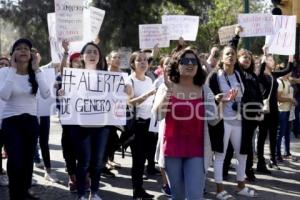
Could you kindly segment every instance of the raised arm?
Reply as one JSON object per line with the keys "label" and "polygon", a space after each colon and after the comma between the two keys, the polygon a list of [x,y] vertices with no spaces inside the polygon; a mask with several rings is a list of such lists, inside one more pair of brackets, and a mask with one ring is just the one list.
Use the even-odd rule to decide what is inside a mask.
{"label": "raised arm", "polygon": [[67,66],[67,61],[68,57],[69,53],[68,55],[69,47],[69,42],[65,40],[62,41],[62,45],[64,49],[64,51],[63,58],[61,62],[60,69],[61,74],[63,74],[63,68]]}

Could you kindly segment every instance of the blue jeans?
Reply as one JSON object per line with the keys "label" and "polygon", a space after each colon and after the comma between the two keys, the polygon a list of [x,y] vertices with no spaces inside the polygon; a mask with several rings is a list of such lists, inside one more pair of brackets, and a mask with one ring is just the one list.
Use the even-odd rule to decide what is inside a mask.
{"label": "blue jeans", "polygon": [[172,200],[199,200],[203,199],[203,194],[205,174],[204,167],[204,158],[201,157],[183,158],[165,157],[165,162],[167,175],[171,189],[172,196]]}
{"label": "blue jeans", "polygon": [[280,128],[278,133],[277,142],[277,156],[281,156],[281,146],[283,135],[285,139],[285,147],[286,155],[289,155],[290,153],[290,135],[289,118],[290,112],[288,111],[286,112],[279,112],[279,122]]}
{"label": "blue jeans", "polygon": [[295,136],[299,136],[297,135],[300,134],[300,120],[299,116],[300,112],[300,95],[296,95],[298,96],[295,96],[295,98],[298,104],[295,108],[295,119],[293,125],[293,132]]}
{"label": "blue jeans", "polygon": [[99,183],[100,179],[103,160],[104,155],[109,132],[109,127],[94,128],[90,128],[78,127],[80,131],[74,131],[75,136],[76,140],[77,156],[78,160],[76,177],[77,183],[78,196],[81,196],[85,194],[85,190],[86,178],[88,172],[90,173],[91,183],[91,189],[90,187],[92,193],[97,193],[99,187]]}

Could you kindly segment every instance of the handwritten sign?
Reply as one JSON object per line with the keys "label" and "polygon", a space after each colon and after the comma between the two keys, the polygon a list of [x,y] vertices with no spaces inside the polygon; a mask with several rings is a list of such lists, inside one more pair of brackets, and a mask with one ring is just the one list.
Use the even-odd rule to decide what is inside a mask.
{"label": "handwritten sign", "polygon": [[220,28],[218,32],[220,43],[221,45],[225,45],[228,44],[229,41],[232,40],[232,39],[235,35],[235,29],[237,25],[233,25],[229,26],[225,26]]}
{"label": "handwritten sign", "polygon": [[[75,52],[80,52],[82,48],[87,42],[94,41],[97,37],[101,27],[103,20],[105,12],[105,11],[102,10],[94,7],[90,7],[89,9],[84,9],[83,16],[83,27],[81,27],[82,30],[86,30],[83,32],[83,37],[81,41],[74,41],[70,42],[69,51],[70,55]],[[49,41],[50,39],[51,54],[52,62],[55,63],[60,63],[62,59],[63,55],[63,51],[64,51],[61,45],[61,42],[57,36],[56,31],[56,17],[55,13],[48,13],[47,15],[48,23]]]}
{"label": "handwritten sign", "polygon": [[56,30],[57,38],[60,40],[66,39],[70,41],[78,41],[82,40],[83,36],[83,12],[84,8],[83,1],[81,0],[55,0],[55,4],[56,24]]}
{"label": "handwritten sign", "polygon": [[240,33],[240,36],[243,37],[250,37],[263,36],[270,35],[274,34],[274,28],[272,24],[273,24],[273,18],[271,14],[239,14],[238,17],[238,23],[242,28],[243,26],[243,32]]}
{"label": "handwritten sign", "polygon": [[182,37],[187,41],[195,41],[197,36],[199,24],[199,18],[198,16],[178,15],[163,15],[162,18],[162,24],[168,26],[169,39],[172,40],[177,40],[181,37]]}
{"label": "handwritten sign", "polygon": [[123,47],[122,47],[118,50],[120,57],[120,68],[123,69],[130,69],[129,60],[132,52],[131,48]]}
{"label": "handwritten sign", "polygon": [[170,41],[168,38],[168,26],[159,24],[148,24],[146,25],[139,25],[139,39],[140,49],[142,49],[153,48],[157,43],[159,46],[160,47],[169,47],[170,45]]}
{"label": "handwritten sign", "polygon": [[46,99],[42,98],[39,92],[39,90],[37,94],[37,108],[38,116],[48,116],[56,114],[56,89],[54,88],[55,82],[55,69],[53,68],[45,68],[41,67],[42,70],[45,78],[50,90],[50,96]]}
{"label": "handwritten sign", "polygon": [[71,69],[65,68],[63,74],[62,81],[62,89],[66,92],[61,101],[60,119],[62,124],[94,125],[126,125],[126,106],[127,96],[124,92],[125,82],[127,78],[127,73],[122,73],[81,69]]}
{"label": "handwritten sign", "polygon": [[268,53],[283,55],[294,55],[295,53],[296,39],[296,16],[282,16],[274,15],[273,18],[273,23],[274,29],[277,32],[273,35],[269,36],[266,37],[266,44],[268,47]]}
{"label": "handwritten sign", "polygon": [[91,37],[94,39],[96,39],[98,36],[103,20],[105,15],[105,11],[94,7],[90,7],[90,17],[91,23],[90,21],[91,27]]}

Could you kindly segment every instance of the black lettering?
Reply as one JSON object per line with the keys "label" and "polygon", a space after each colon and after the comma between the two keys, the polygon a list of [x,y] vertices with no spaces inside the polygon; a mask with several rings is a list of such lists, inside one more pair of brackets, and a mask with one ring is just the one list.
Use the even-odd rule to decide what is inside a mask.
{"label": "black lettering", "polygon": [[[110,85],[109,80],[111,75],[109,74],[104,74],[104,87],[103,91],[111,92],[110,91]],[[105,88],[109,87],[108,88],[108,89]]]}
{"label": "black lettering", "polygon": [[116,92],[119,92],[120,86],[123,86],[123,91],[125,87],[125,81],[122,75],[120,78],[119,84],[118,82],[118,86]]}
{"label": "black lettering", "polygon": [[79,90],[80,87],[82,83],[85,85],[85,89],[88,90],[88,88],[86,80],[85,74],[83,71],[80,79],[80,82],[79,82],[77,90]]}
{"label": "black lettering", "polygon": [[62,115],[65,114],[70,114],[70,109],[69,105],[70,106],[69,104],[70,98],[61,98],[60,101],[60,110]]}

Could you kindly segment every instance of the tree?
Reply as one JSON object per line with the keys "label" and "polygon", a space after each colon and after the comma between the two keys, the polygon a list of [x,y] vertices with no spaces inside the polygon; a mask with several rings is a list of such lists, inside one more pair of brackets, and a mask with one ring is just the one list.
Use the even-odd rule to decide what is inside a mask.
{"label": "tree", "polygon": [[[54,12],[54,1],[50,0],[23,0],[16,4],[5,4],[0,10],[0,16],[4,19],[5,23],[13,23],[14,26],[18,28],[20,37],[24,37],[28,38],[32,40],[33,44],[40,52],[42,56],[42,63],[50,62],[50,46],[48,38],[47,13]],[[13,41],[10,42],[13,43]]]}

